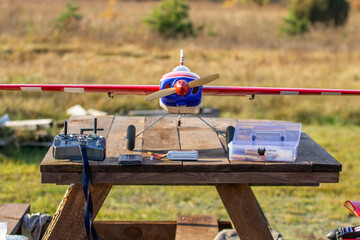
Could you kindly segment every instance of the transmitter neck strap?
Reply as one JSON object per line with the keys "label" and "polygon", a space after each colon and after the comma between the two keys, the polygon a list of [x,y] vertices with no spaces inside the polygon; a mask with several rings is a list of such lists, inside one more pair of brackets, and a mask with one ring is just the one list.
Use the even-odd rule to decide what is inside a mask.
{"label": "transmitter neck strap", "polygon": [[82,156],[83,163],[82,182],[82,186],[85,199],[85,200],[84,223],[86,235],[87,240],[90,240],[89,235],[91,234],[93,240],[99,240],[97,233],[93,224],[93,203],[91,193],[91,189],[90,168],[87,153],[87,146],[86,142],[81,141],[80,144],[80,149]]}

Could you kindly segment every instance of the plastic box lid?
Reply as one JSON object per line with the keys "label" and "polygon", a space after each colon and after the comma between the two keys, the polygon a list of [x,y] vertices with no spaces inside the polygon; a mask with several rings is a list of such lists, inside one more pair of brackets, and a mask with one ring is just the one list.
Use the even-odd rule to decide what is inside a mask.
{"label": "plastic box lid", "polygon": [[271,161],[295,161],[297,156],[297,150],[300,139],[302,124],[298,123],[279,121],[237,121],[233,141],[229,143],[229,156],[230,160]]}

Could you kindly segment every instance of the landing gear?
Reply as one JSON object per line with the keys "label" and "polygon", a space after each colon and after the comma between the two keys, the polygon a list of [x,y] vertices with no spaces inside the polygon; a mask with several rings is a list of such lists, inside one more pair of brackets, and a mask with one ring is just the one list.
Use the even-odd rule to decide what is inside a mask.
{"label": "landing gear", "polygon": [[136,129],[134,125],[129,125],[127,128],[127,132],[126,139],[127,139],[126,143],[127,143],[126,145],[128,150],[132,151],[134,149],[135,145],[135,135]]}
{"label": "landing gear", "polygon": [[134,125],[129,125],[127,128],[127,133],[126,137],[127,141],[127,149],[131,151],[134,149],[135,145],[135,141],[136,137],[140,136],[142,134],[163,118],[170,114],[166,114],[162,116],[157,120],[151,124],[142,131],[136,135],[136,129]]}
{"label": "landing gear", "polygon": [[232,126],[228,126],[226,130],[226,144],[228,145],[233,139],[234,134],[235,130],[236,129]]}
{"label": "landing gear", "polygon": [[[136,129],[134,125],[129,125],[127,129],[126,141],[127,145],[127,149],[131,151],[135,148],[135,139],[146,131],[158,122],[163,118],[170,114],[165,114],[148,126],[146,128],[136,135]],[[198,115],[194,115],[196,116],[208,126],[214,130],[217,134],[222,136],[226,138],[226,142],[227,144],[231,142],[234,134],[235,128],[231,126],[228,127],[226,131],[226,135],[218,131],[215,127],[211,125]],[[181,125],[181,119],[182,115],[178,113],[177,126],[180,127]]]}

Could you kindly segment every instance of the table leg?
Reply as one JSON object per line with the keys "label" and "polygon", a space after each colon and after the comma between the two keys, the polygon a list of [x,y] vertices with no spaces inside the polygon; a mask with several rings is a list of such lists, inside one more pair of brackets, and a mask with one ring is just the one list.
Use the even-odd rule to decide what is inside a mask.
{"label": "table leg", "polygon": [[[43,240],[58,239],[85,239],[84,218],[84,209],[85,201],[81,184],[72,184],[67,191],[60,204],[50,224],[43,237]],[[103,203],[111,189],[112,184],[92,184],[91,186],[93,203],[93,213],[95,218]]]}
{"label": "table leg", "polygon": [[249,185],[247,184],[216,184],[216,188],[231,219],[241,240],[273,240],[271,235],[270,230],[264,215]]}

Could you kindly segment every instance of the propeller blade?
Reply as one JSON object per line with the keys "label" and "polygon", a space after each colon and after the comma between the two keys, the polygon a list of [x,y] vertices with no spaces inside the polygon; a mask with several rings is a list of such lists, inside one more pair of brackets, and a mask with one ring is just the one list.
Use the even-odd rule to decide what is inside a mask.
{"label": "propeller blade", "polygon": [[165,88],[167,89],[163,89],[148,95],[145,98],[146,101],[151,100],[163,97],[170,95],[174,93],[176,93],[176,89],[174,88]]}
{"label": "propeller blade", "polygon": [[192,88],[207,84],[215,80],[221,76],[218,74],[212,74],[214,75],[205,76],[207,77],[202,77],[193,81],[189,82],[189,87]]}

